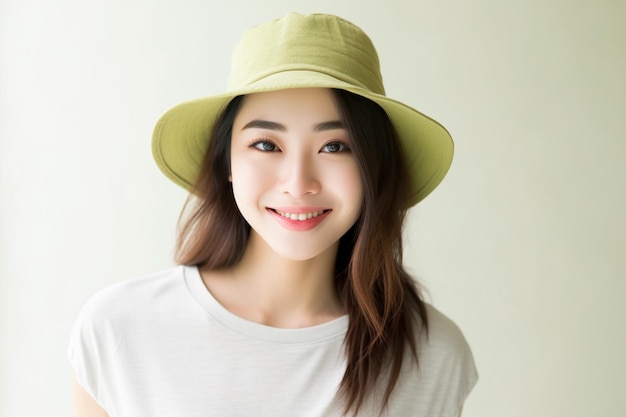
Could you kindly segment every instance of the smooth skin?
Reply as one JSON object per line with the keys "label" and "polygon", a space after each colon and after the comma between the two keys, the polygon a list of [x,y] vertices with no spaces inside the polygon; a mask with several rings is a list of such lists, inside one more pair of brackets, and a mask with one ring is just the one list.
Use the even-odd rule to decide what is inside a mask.
{"label": "smooth skin", "polygon": [[107,413],[85,390],[78,382],[75,374],[73,372],[72,377],[72,389],[74,412],[75,417],[109,417]]}
{"label": "smooth skin", "polygon": [[[334,287],[334,267],[339,239],[354,225],[361,211],[362,188],[357,161],[351,150],[351,141],[343,125],[332,92],[327,89],[294,89],[247,95],[234,122],[231,146],[231,179],[236,203],[246,221],[251,225],[250,239],[242,260],[233,267],[218,271],[200,271],[206,287],[223,306],[242,318],[274,327],[291,328],[306,327],[326,322],[345,314]],[[287,211],[290,215],[325,212],[311,227],[299,227],[307,222],[284,220]]]}

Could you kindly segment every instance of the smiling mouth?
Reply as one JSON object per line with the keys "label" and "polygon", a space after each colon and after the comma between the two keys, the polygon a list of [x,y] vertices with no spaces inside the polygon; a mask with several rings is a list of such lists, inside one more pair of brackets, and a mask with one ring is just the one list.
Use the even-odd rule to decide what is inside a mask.
{"label": "smiling mouth", "polygon": [[273,211],[283,217],[292,220],[299,221],[303,221],[311,219],[319,216],[330,211],[331,210],[321,210],[305,213],[291,213],[287,212],[279,211],[275,209],[270,209]]}

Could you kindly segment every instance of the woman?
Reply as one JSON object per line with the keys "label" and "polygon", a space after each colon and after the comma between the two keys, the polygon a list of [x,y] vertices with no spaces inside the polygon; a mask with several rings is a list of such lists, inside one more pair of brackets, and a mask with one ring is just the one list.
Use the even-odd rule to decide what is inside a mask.
{"label": "woman", "polygon": [[164,115],[155,128],[153,150],[158,166],[171,180],[191,191],[181,222],[177,251],[178,268],[111,286],[90,298],[78,318],[68,352],[74,369],[76,415],[83,416],[338,416],[342,415],[457,416],[477,379],[471,353],[460,331],[452,322],[423,300],[415,283],[402,267],[402,227],[407,209],[428,195],[442,180],[452,160],[452,141],[444,127],[413,109],[385,97],[376,52],[368,37],[359,28],[333,15],[289,15],[248,31],[234,52],[229,93],[179,105]]}

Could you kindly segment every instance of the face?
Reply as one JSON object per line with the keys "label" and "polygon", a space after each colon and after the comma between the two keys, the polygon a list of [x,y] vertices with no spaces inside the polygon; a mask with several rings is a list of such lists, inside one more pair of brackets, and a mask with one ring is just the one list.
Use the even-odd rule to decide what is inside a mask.
{"label": "face", "polygon": [[328,250],[336,250],[340,238],[355,222],[360,214],[362,198],[362,188],[357,161],[351,150],[351,141],[342,123],[332,92],[327,89],[293,89],[247,95],[234,121],[231,144],[231,178],[235,200],[241,213],[252,228],[251,233],[258,235],[273,251],[284,257],[295,260],[311,259]]}

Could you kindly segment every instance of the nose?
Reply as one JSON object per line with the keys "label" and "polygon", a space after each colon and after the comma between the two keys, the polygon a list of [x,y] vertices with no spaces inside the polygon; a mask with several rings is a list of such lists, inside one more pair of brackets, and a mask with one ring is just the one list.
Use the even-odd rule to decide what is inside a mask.
{"label": "nose", "polygon": [[319,176],[314,163],[306,156],[292,154],[290,157],[286,157],[282,162],[282,166],[278,168],[280,173],[279,184],[279,191],[283,193],[289,194],[294,198],[300,198],[315,195],[321,190],[321,184],[319,180]]}

